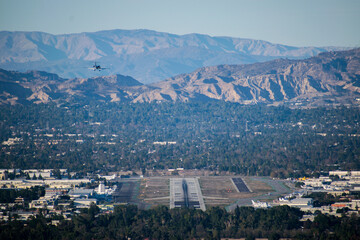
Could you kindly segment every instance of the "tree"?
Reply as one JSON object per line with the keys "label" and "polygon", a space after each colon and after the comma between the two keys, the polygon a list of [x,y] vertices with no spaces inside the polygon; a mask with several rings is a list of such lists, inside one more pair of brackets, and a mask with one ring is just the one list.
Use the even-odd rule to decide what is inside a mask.
{"label": "tree", "polygon": [[61,179],[61,171],[58,169],[53,169],[52,171],[52,175],[57,179]]}
{"label": "tree", "polygon": [[278,240],[282,237],[281,236],[279,233],[275,232],[273,233],[271,233],[268,239],[271,240]]}
{"label": "tree", "polygon": [[100,212],[100,209],[96,204],[92,202],[90,205],[90,206],[88,210],[88,214],[93,218],[94,218],[94,216]]}

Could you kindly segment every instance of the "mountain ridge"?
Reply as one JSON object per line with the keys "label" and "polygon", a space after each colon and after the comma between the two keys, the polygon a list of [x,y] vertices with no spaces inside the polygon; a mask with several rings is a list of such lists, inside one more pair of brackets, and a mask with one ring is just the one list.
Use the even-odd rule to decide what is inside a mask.
{"label": "mountain ridge", "polygon": [[104,65],[110,68],[106,73],[111,75],[119,73],[132,76],[144,83],[150,83],[158,81],[183,73],[191,72],[200,67],[224,64],[244,64],[275,59],[280,57],[293,58],[304,58],[313,56],[319,53],[338,48],[330,47],[295,47],[278,44],[273,44],[267,41],[227,37],[216,37],[200,34],[191,34],[179,35],[148,30],[125,30],[117,29],[94,32],[54,35],[42,32],[12,32],[6,31],[0,32],[0,67],[9,70],[25,71],[29,69],[34,69],[56,73],[64,78],[87,77],[93,77],[95,74],[85,69],[93,61],[100,61]]}
{"label": "mountain ridge", "polygon": [[129,76],[117,75],[101,77],[86,78],[64,79],[55,74],[38,71],[30,71],[23,73],[12,71],[7,71],[0,68],[0,104],[11,104],[46,103],[53,102],[57,103],[66,102],[73,102],[79,100],[87,101],[91,100],[100,101],[131,101],[126,99],[132,94],[126,92],[128,88],[133,88],[133,92],[136,87],[142,86],[143,84]]}
{"label": "mountain ridge", "polygon": [[302,60],[278,59],[266,62],[238,65],[222,65],[200,68],[191,73],[178,75],[160,82],[144,85],[132,77],[120,75],[100,76],[89,78],[82,78],[64,79],[55,74],[50,74],[45,72],[33,71],[23,73],[0,70],[0,98],[3,103],[13,104],[26,102],[43,103],[53,102],[94,101],[117,102],[161,102],[166,101],[177,102],[200,101],[221,101],[234,102],[242,104],[257,104],[303,106],[332,105],[347,104],[358,105],[360,101],[360,47],[354,50],[321,53],[317,56]]}
{"label": "mountain ridge", "polygon": [[143,102],[149,99],[154,99],[158,101],[163,101],[171,99],[173,101],[187,101],[196,99],[200,97],[241,103],[246,104],[254,104],[260,102],[270,104],[276,104],[279,102],[291,102],[313,100],[319,98],[337,102],[336,98],[345,99],[351,95],[354,98],[353,94],[358,95],[360,92],[359,84],[360,78],[360,48],[348,51],[321,53],[315,57],[303,60],[296,60],[280,59],[267,62],[244,65],[224,65],[201,68],[192,73],[179,75],[159,83],[151,84],[157,89],[144,93],[134,100],[136,102]]}

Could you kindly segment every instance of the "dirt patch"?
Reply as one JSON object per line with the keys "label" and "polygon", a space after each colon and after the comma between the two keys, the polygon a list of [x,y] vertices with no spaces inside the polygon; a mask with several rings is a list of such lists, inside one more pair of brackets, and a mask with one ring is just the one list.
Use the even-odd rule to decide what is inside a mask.
{"label": "dirt patch", "polygon": [[139,194],[138,198],[144,201],[148,204],[153,205],[165,205],[169,206],[169,204],[170,186],[169,188],[170,181],[168,177],[160,177],[158,178],[145,178],[141,181]]}
{"label": "dirt patch", "polygon": [[265,193],[272,192],[274,191],[271,186],[259,180],[256,180],[251,177],[243,177],[243,179],[246,183],[247,185],[253,192],[257,193],[261,193],[261,194]]}

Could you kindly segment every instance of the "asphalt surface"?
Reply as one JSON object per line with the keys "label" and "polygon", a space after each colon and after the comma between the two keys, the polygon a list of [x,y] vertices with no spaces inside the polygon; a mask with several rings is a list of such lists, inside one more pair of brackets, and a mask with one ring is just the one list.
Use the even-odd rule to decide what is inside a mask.
{"label": "asphalt surface", "polygon": [[198,181],[198,179],[194,178],[172,178],[170,181],[170,208],[182,207],[199,208],[205,210],[205,206],[200,187]]}
{"label": "asphalt surface", "polygon": [[232,178],[232,180],[237,188],[239,192],[250,192],[250,191],[242,179],[243,178]]}
{"label": "asphalt surface", "polygon": [[119,183],[118,182],[116,191],[112,194],[113,201],[116,203],[130,203],[132,198],[134,188],[136,183],[134,182],[122,182],[124,183]]}

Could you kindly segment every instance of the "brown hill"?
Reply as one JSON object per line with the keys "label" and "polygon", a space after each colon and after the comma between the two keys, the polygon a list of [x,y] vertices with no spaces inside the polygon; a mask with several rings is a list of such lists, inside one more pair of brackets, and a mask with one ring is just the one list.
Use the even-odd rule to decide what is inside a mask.
{"label": "brown hill", "polygon": [[360,93],[360,49],[354,49],[354,50],[335,52],[322,53],[317,56],[304,60],[291,60],[283,59],[260,63],[245,65],[224,65],[202,68],[189,74],[183,74],[152,85],[153,89],[140,94],[134,101],[137,102],[160,101],[165,101],[220,100],[245,104],[261,103],[274,104],[284,103],[299,104],[353,103],[355,102]]}
{"label": "brown hill", "polygon": [[[6,104],[27,103],[31,102],[36,103],[61,102],[63,101],[70,102],[74,100],[79,100],[87,101],[91,100],[102,101],[132,101],[132,92],[136,91],[137,88],[143,85],[131,77],[119,75],[98,77],[82,79],[78,78],[66,80],[59,77],[55,74],[51,74],[44,72],[32,71],[24,73],[1,70],[0,68],[0,103]],[[127,89],[131,89],[130,93]]]}
{"label": "brown hill", "polygon": [[360,104],[360,48],[347,51],[321,53],[317,56],[304,60],[295,60],[281,59],[267,62],[244,65],[224,65],[202,68],[188,74],[184,74],[150,85],[143,85],[131,77],[118,75],[87,78],[63,79],[54,74],[44,72],[34,71],[23,73],[0,70],[0,103],[13,104],[31,102],[37,103],[82,101],[137,102],[170,101],[180,102],[195,101],[212,101],[216,100],[250,104],[262,103],[277,105],[281,104],[305,106],[348,104]]}

